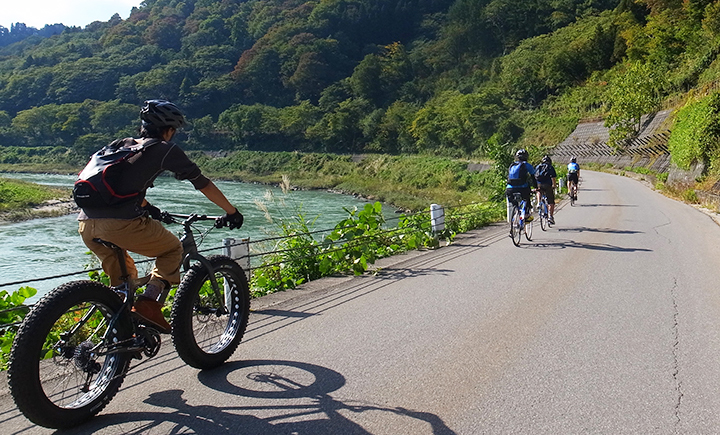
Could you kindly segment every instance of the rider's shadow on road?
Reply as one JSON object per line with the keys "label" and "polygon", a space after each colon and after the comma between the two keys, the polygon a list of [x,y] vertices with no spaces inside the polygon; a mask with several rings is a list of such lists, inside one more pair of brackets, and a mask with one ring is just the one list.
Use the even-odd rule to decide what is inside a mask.
{"label": "rider's shadow on road", "polygon": [[[73,429],[73,434],[90,434],[95,432],[132,434],[161,433],[229,434],[236,435],[250,434],[351,435],[368,435],[372,433],[350,418],[363,413],[389,413],[394,424],[399,418],[407,424],[414,420],[425,428],[423,432],[438,435],[456,435],[439,416],[432,413],[380,406],[371,403],[332,398],[329,394],[345,386],[345,378],[338,372],[316,365],[292,361],[252,360],[226,363],[218,369],[198,373],[198,380],[208,388],[221,394],[227,404],[222,406],[188,404],[185,391],[174,389],[153,393],[143,402],[161,408],[154,412],[143,411],[100,415],[82,427]],[[201,393],[213,398],[213,391],[206,391]],[[229,394],[233,399],[227,400]]]}

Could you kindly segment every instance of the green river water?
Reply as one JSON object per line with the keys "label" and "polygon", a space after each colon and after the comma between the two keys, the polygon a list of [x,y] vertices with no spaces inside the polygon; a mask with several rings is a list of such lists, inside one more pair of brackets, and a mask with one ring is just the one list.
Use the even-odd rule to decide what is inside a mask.
{"label": "green river water", "polygon": [[[36,219],[17,223],[0,224],[0,290],[11,292],[24,285],[38,289],[38,294],[31,302],[63,282],[79,279],[86,279],[86,274],[14,285],[4,285],[11,282],[40,278],[85,270],[93,261],[77,232],[76,214],[57,217]],[[368,202],[364,199],[322,191],[291,191],[285,195],[280,189],[263,185],[220,181],[216,183],[229,199],[245,216],[244,226],[239,230],[218,229],[210,232],[200,248],[204,249],[222,246],[222,238],[250,238],[251,242],[267,238],[278,234],[277,220],[292,219],[301,212],[313,230],[329,229],[348,215],[342,208],[362,207]],[[181,182],[169,177],[160,177],[149,191],[147,197],[149,201],[163,210],[178,213],[204,213],[210,215],[219,215],[222,211],[210,202],[187,182]],[[20,179],[48,185],[71,187],[76,177],[69,175],[35,174],[0,174],[4,177]],[[394,211],[386,206],[384,210],[390,226],[395,226]],[[269,221],[257,202],[265,203],[275,223]],[[266,242],[262,248],[263,252],[271,247],[272,242]],[[173,231],[180,231],[179,225],[167,226]]]}

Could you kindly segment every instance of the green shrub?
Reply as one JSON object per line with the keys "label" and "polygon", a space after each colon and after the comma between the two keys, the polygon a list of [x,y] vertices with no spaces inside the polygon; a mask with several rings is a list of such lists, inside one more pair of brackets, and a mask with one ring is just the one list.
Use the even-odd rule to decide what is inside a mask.
{"label": "green shrub", "polygon": [[17,324],[22,321],[29,310],[23,305],[26,299],[31,297],[38,293],[36,289],[29,287],[23,287],[9,295],[6,291],[0,291],[0,325],[7,325],[0,333],[0,370],[6,370],[9,360],[9,356],[13,341],[17,331]]}
{"label": "green shrub", "polygon": [[720,93],[715,93],[699,100],[691,101],[678,111],[673,124],[671,135],[668,142],[668,146],[671,152],[673,162],[683,169],[688,170],[693,163],[697,161],[709,162],[714,159],[713,155],[717,148],[717,143],[720,137]]}
{"label": "green shrub", "polygon": [[699,203],[699,199],[694,189],[690,188],[682,192],[682,197],[684,201],[691,203]]}

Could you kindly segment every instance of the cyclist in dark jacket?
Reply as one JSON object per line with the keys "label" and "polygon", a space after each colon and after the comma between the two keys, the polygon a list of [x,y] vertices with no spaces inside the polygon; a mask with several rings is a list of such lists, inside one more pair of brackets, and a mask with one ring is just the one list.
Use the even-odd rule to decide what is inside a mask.
{"label": "cyclist in dark jacket", "polygon": [[556,181],[557,175],[550,156],[546,155],[541,159],[541,164],[536,167],[536,175],[535,175],[538,185],[538,204],[541,198],[541,194],[544,193],[547,199],[549,216],[548,219],[549,223],[555,224],[554,217],[555,201],[554,190],[556,186]]}
{"label": "cyclist in dark jacket", "polygon": [[158,175],[167,170],[174,173],[177,179],[187,180],[210,200],[226,212],[221,220],[232,228],[239,228],[243,222],[243,216],[227,199],[214,183],[203,175],[201,171],[171,139],[175,133],[185,122],[183,114],[173,103],[163,100],[148,100],[140,113],[141,122],[140,138],[127,138],[122,141],[128,145],[145,143],[152,140],[156,142],[144,149],[141,155],[122,176],[120,183],[123,187],[131,187],[141,193],[132,200],[115,206],[81,209],[79,216],[79,231],[86,246],[97,255],[113,286],[121,283],[120,265],[113,250],[92,240],[97,237],[125,249],[125,261],[131,278],[137,278],[138,273],[133,260],[126,252],[131,251],[144,256],[156,258],[155,266],[151,273],[151,278],[143,293],[136,300],[133,311],[147,322],[163,333],[170,333],[170,324],[166,321],[161,309],[170,287],[180,282],[180,271],[183,249],[178,238],[159,222],[160,210],[148,203],[145,197],[146,192]]}
{"label": "cyclist in dark jacket", "polygon": [[528,151],[521,149],[516,152],[516,161],[509,167],[507,184],[506,189],[506,194],[510,202],[514,202],[513,198],[513,194],[517,192],[521,194],[526,204],[525,214],[527,223],[533,220],[531,213],[530,199],[531,193],[530,183],[534,188],[537,188],[537,183],[534,176],[536,172],[534,167],[527,162],[528,158]]}

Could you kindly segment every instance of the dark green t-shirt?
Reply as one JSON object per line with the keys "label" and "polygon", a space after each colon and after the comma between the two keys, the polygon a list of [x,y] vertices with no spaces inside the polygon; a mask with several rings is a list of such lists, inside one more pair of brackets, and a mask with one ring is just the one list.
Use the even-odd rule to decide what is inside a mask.
{"label": "dark green t-shirt", "polygon": [[[132,219],[142,216],[144,212],[141,206],[146,194],[147,189],[153,186],[154,180],[165,171],[169,171],[173,173],[176,179],[190,181],[196,189],[201,189],[207,186],[210,180],[205,177],[197,165],[189,159],[182,149],[172,142],[162,141],[151,145],[144,149],[141,156],[137,159],[123,175],[118,190],[123,190],[127,192],[141,192],[133,200],[110,207],[87,209],[82,209],[77,220],[101,218]],[[127,138],[122,141],[129,145],[140,143],[146,139]]]}

